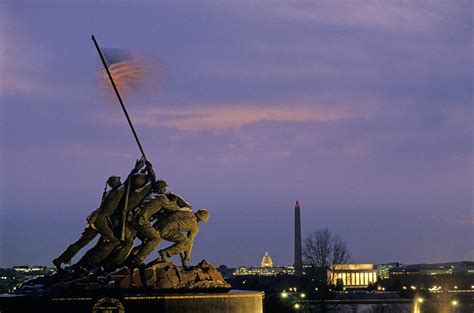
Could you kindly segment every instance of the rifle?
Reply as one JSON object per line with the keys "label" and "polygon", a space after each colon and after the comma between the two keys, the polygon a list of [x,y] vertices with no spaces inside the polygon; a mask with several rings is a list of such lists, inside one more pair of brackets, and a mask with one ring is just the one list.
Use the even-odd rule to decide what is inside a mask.
{"label": "rifle", "polygon": [[121,241],[124,241],[125,239],[126,217],[128,212],[128,200],[130,188],[131,180],[131,175],[129,175],[129,176],[126,183],[125,194],[124,207],[122,213],[122,217],[121,234],[121,238],[120,236]]}
{"label": "rifle", "polygon": [[104,189],[102,196],[101,203],[101,206],[107,194],[107,189],[108,185],[106,181]]}

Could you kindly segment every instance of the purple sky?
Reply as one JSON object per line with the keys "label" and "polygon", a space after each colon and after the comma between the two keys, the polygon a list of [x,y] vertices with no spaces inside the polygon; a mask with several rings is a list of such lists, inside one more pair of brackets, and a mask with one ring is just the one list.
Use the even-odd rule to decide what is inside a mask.
{"label": "purple sky", "polygon": [[85,217],[98,205],[105,179],[112,174],[126,176],[139,152],[117,102],[101,97],[95,75],[97,55],[90,37],[94,33],[101,46],[131,49],[162,58],[170,76],[158,94],[126,97],[126,103],[146,151],[161,177],[168,181],[170,190],[181,194],[197,208],[208,207],[212,219],[202,226],[194,247],[193,264],[205,257],[217,265],[257,265],[266,250],[278,265],[293,263],[293,205],[298,198],[302,207],[302,234],[326,227],[342,236],[352,252],[352,262],[431,262],[474,259],[472,192],[472,1],[267,1],[201,2],[188,0],[143,2],[69,1],[67,5],[56,1],[3,1],[0,5],[0,110],[1,115],[0,186],[0,266],[27,264],[47,264],[82,233]]}

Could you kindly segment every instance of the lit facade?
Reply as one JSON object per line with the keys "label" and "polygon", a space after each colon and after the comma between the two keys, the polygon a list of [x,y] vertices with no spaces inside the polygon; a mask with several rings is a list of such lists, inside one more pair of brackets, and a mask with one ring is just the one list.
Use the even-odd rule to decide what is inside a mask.
{"label": "lit facade", "polygon": [[[232,274],[234,276],[275,276],[280,274],[289,275],[296,275],[296,271],[294,265],[280,266],[274,266],[273,262],[270,255],[266,251],[261,262],[261,267],[246,267],[242,266],[236,269]],[[302,267],[303,275],[311,269],[311,265],[303,265]]]}
{"label": "lit facade", "polygon": [[233,272],[233,276],[274,276],[284,272],[284,268],[282,267],[240,267]]}
{"label": "lit facade", "polygon": [[400,263],[396,262],[395,263],[391,263],[379,264],[376,266],[378,274],[378,277],[381,279],[388,279],[390,275],[390,271],[391,269],[400,267]]}
{"label": "lit facade", "polygon": [[269,252],[265,252],[265,254],[262,259],[261,263],[261,267],[264,268],[273,267],[273,264],[272,259],[268,253]]}
{"label": "lit facade", "polygon": [[328,279],[329,282],[334,285],[342,284],[343,287],[348,288],[367,288],[368,286],[377,282],[377,269],[375,269],[373,264],[335,264],[331,269],[327,271]]}

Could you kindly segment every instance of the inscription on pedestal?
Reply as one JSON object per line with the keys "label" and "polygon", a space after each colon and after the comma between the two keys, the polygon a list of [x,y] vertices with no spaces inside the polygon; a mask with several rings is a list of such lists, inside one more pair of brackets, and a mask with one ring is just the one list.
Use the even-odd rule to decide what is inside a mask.
{"label": "inscription on pedestal", "polygon": [[93,306],[92,313],[125,313],[124,307],[122,303],[119,300],[115,298],[102,298]]}

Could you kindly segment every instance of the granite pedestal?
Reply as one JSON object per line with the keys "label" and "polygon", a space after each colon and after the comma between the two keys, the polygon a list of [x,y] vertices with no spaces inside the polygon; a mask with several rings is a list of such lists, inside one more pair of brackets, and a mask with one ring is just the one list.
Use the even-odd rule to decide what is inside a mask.
{"label": "granite pedestal", "polygon": [[64,312],[73,313],[79,312],[90,313],[129,313],[136,312],[159,313],[262,313],[264,292],[232,290],[228,292],[186,293],[152,293],[130,294],[119,293],[79,295],[57,296],[49,296],[5,295],[0,296],[0,313],[28,312],[37,313],[43,312],[54,313]]}

